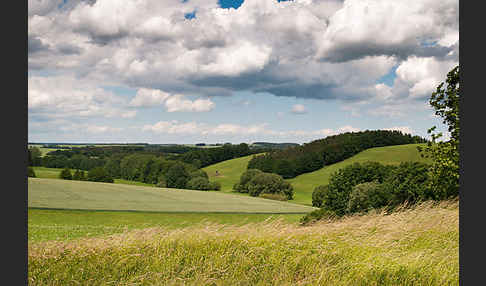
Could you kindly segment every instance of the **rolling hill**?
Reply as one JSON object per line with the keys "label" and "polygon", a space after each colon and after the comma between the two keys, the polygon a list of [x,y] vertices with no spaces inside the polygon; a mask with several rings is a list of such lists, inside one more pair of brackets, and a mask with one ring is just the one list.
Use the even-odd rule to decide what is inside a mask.
{"label": "rolling hill", "polygon": [[168,212],[232,213],[306,213],[311,211],[315,208],[295,204],[253,197],[239,196],[217,192],[210,192],[141,186],[80,181],[34,178],[28,178],[28,207],[39,208],[64,209],[145,211]]}
{"label": "rolling hill", "polygon": [[[398,164],[405,161],[409,161],[430,162],[421,157],[416,146],[423,146],[426,144],[408,144],[402,145],[371,148],[361,152],[350,158],[340,162],[327,166],[316,171],[300,175],[287,181],[291,183],[294,188],[294,200],[291,202],[312,206],[312,193],[315,187],[328,184],[328,181],[331,174],[339,169],[356,162],[375,161],[384,164]],[[208,174],[211,180],[219,181],[222,185],[222,190],[226,192],[231,191],[234,184],[239,181],[239,177],[246,169],[248,162],[251,158],[250,156],[240,158],[226,161],[203,168]],[[219,176],[215,176],[215,170],[219,171]]]}

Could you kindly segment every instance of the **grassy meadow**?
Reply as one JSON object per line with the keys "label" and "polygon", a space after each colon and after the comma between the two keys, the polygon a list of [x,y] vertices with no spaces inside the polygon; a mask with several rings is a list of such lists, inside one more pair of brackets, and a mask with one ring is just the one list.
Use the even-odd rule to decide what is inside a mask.
{"label": "grassy meadow", "polygon": [[284,202],[244,196],[240,196],[213,191],[201,191],[151,187],[134,185],[51,179],[37,178],[28,178],[28,206],[38,208],[80,209],[93,210],[127,210],[169,212],[225,212],[248,213],[307,213],[315,208]]}
{"label": "grassy meadow", "polygon": [[[458,201],[446,201],[434,206],[429,202],[409,209],[387,215],[377,212],[366,215],[357,215],[335,220],[324,221],[305,227],[277,220],[234,225],[215,223],[196,224],[176,229],[165,226],[158,226],[124,231],[116,234],[59,241],[28,241],[28,275],[29,285],[249,285],[459,285],[459,246]],[[48,220],[55,224],[54,214]]]}

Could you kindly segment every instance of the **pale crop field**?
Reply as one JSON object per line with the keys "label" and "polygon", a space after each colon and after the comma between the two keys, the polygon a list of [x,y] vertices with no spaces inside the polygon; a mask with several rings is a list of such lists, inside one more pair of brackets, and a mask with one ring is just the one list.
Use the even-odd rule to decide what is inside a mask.
{"label": "pale crop field", "polygon": [[28,178],[28,206],[40,208],[74,209],[97,210],[128,210],[170,212],[222,212],[245,213],[306,213],[316,209],[307,206],[259,198],[240,196],[213,191],[203,191],[187,190],[120,184],[37,178]]}

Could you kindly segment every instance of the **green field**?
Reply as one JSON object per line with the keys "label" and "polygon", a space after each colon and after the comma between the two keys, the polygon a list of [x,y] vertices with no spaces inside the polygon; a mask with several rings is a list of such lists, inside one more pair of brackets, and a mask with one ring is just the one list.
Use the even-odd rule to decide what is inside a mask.
{"label": "green field", "polygon": [[250,223],[261,222],[267,220],[281,220],[288,223],[297,223],[303,214],[244,214],[222,213],[166,213],[144,212],[104,211],[34,209],[30,208],[28,211],[28,242],[36,242],[52,240],[69,240],[88,237],[100,236],[104,236],[136,229],[140,229],[152,227],[159,227],[167,229],[176,229],[201,224],[216,223],[230,225],[239,225]]}
{"label": "green field", "polygon": [[211,192],[150,187],[144,186],[78,181],[35,178],[28,178],[28,206],[39,208],[79,209],[92,210],[127,210],[169,212],[224,212],[247,213],[306,213],[314,209],[307,206],[253,197],[240,196],[213,191]]}
{"label": "green field", "polygon": [[[325,221],[306,227],[277,221],[243,224],[245,225],[197,224],[182,228],[152,227],[99,237],[62,241],[28,241],[28,285],[289,285],[459,285],[459,209],[457,200],[434,206],[429,202],[411,209],[387,215],[380,213],[347,217],[334,221]],[[126,225],[144,218],[128,219],[126,215],[110,214],[114,216],[113,228],[127,218]],[[35,219],[39,221],[45,219],[48,225],[57,223],[56,212]],[[73,214],[69,220],[75,224],[77,218],[84,221],[95,214]],[[68,220],[64,214],[58,218],[62,223]],[[152,224],[151,220],[147,218],[147,225]],[[92,218],[95,225],[98,218]],[[111,223],[104,223],[107,228]]]}
{"label": "green field", "polygon": [[[242,157],[225,161],[205,167],[203,170],[206,171],[209,177],[210,181],[215,181],[221,183],[221,190],[227,192],[231,192],[235,183],[239,181],[241,174],[246,170],[248,163],[254,155],[251,155]],[[219,175],[216,175],[216,171],[218,171]]]}

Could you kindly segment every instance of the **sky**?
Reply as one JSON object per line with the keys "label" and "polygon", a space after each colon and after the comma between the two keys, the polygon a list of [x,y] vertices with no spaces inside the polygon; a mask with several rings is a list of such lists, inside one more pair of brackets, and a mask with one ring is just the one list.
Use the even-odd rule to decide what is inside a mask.
{"label": "sky", "polygon": [[35,142],[191,144],[198,143],[249,143],[258,141],[304,143],[339,133],[369,130],[396,130],[428,138],[427,130],[434,125],[447,136],[447,128],[428,103],[431,94],[459,62],[459,1],[441,0],[300,0],[288,1],[266,0],[129,0],[28,0],[28,142]]}

